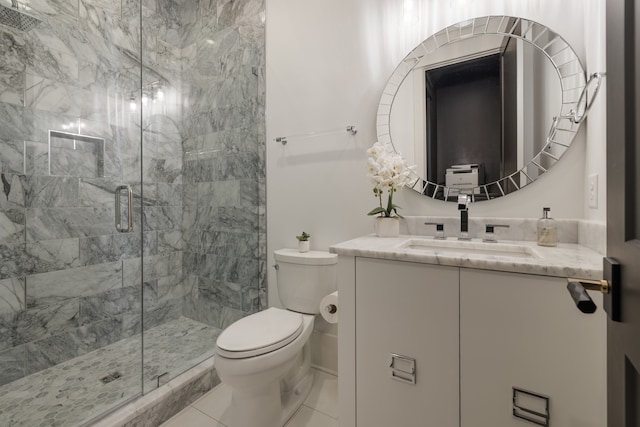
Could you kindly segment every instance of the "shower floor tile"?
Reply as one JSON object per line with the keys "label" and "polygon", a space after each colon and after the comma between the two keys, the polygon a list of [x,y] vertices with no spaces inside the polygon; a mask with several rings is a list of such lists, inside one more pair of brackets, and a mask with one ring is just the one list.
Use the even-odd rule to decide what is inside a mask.
{"label": "shower floor tile", "polygon": [[[140,394],[142,377],[141,366],[141,336],[134,336],[0,387],[0,425],[34,427],[77,426]],[[167,372],[171,378],[212,355],[215,341],[221,330],[183,317],[146,331],[144,335],[144,392],[157,388],[157,376]],[[106,377],[106,383],[100,380]]]}

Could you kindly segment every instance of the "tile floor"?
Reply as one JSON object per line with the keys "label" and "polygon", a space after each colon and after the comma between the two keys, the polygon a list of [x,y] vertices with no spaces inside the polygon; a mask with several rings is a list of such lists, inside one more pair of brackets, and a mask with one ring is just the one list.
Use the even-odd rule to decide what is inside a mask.
{"label": "tile floor", "polygon": [[[337,415],[338,405],[337,390],[337,377],[320,371],[315,370],[314,384],[305,402],[288,423],[285,427],[338,427]],[[226,427],[228,422],[228,409],[231,397],[228,387],[223,384],[215,388],[162,425],[161,427]]]}

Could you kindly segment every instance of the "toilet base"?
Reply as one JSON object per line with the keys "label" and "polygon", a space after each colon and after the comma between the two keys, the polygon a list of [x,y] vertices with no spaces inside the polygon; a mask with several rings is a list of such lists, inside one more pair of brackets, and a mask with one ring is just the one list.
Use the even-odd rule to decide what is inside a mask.
{"label": "toilet base", "polygon": [[282,417],[279,426],[284,426],[288,420],[292,417],[308,396],[313,384],[314,375],[311,371],[303,377],[296,387],[295,387],[286,395],[282,397]]}
{"label": "toilet base", "polygon": [[283,427],[299,408],[307,397],[313,384],[313,372],[309,372],[293,387],[287,392],[281,392],[283,382],[272,383],[268,387],[257,389],[257,388],[243,392],[236,390],[232,390],[231,413],[231,420],[230,427]]}

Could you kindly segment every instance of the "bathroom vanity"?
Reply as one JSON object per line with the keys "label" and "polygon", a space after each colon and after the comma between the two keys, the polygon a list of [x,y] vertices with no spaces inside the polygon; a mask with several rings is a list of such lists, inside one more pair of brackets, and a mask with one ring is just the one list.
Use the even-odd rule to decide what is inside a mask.
{"label": "bathroom vanity", "polygon": [[[508,226],[509,218],[474,225],[467,212],[470,202],[488,203],[528,187],[555,165],[570,147],[598,91],[602,73],[586,75],[579,56],[562,36],[538,22],[515,16],[479,16],[444,28],[419,43],[396,67],[382,93],[376,117],[378,139],[415,166],[411,188],[431,201],[457,202],[460,217],[414,222],[404,219],[405,232],[421,233],[427,224],[450,237],[446,241],[412,234],[393,238],[362,237],[331,247],[338,256],[338,286],[340,298],[339,358],[340,425],[363,427],[523,427],[529,425],[599,427],[606,425],[606,321],[601,294],[589,293],[598,309],[590,315],[579,310],[567,288],[567,278],[602,280],[602,255],[577,243],[563,243],[555,247],[540,247],[533,241],[536,231],[530,221],[510,222],[511,239],[493,228]],[[577,225],[572,236],[559,235],[560,242],[579,242]],[[460,241],[454,237],[481,236],[484,228],[486,240]]]}
{"label": "bathroom vanity", "polygon": [[426,236],[401,236],[396,239],[367,236],[332,246],[331,251],[338,254],[338,287],[340,296],[339,363],[340,424],[346,426],[447,426],[480,427],[541,425],[598,427],[606,424],[606,315],[602,308],[602,295],[589,292],[599,309],[593,314],[581,314],[567,290],[567,277],[598,279],[602,277],[602,258],[600,254],[577,244],[561,244],[555,248],[543,248],[530,241],[518,242],[483,243],[479,240],[460,242],[452,238],[442,242]]}

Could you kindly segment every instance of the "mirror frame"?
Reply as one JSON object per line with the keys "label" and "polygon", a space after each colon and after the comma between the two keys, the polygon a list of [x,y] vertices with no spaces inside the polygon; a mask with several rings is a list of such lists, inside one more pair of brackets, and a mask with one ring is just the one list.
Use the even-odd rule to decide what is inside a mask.
{"label": "mirror frame", "polygon": [[[586,84],[586,74],[578,56],[573,49],[562,37],[545,26],[529,19],[507,16],[485,16],[470,19],[447,27],[424,40],[405,57],[396,68],[387,82],[380,99],[377,114],[377,132],[378,140],[396,151],[391,137],[390,118],[393,103],[402,83],[427,54],[429,55],[439,48],[469,38],[484,35],[497,35],[518,38],[538,48],[551,62],[558,74],[562,95],[562,106],[547,137],[543,149],[519,170],[496,181],[480,185],[469,190],[474,202],[478,192],[484,196],[481,200],[490,200],[524,188],[557,163],[572,143],[582,120],[577,121],[570,119],[579,115],[578,110],[586,115],[586,100],[582,97]],[[407,187],[435,200],[454,201],[460,190],[428,181],[413,171],[413,184]],[[505,188],[515,188],[515,190],[505,193]],[[497,188],[499,192],[488,191],[492,187]],[[435,197],[442,190],[443,198]],[[551,166],[545,167],[541,166],[551,162]],[[537,173],[534,177],[532,171]]]}

